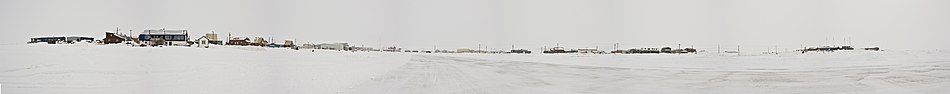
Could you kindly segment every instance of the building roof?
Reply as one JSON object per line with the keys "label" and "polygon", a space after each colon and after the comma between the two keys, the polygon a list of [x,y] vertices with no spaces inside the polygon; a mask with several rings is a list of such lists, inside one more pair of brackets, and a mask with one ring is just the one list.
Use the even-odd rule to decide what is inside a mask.
{"label": "building roof", "polygon": [[63,36],[34,36],[36,37],[31,37],[31,39],[42,38],[66,38]]}
{"label": "building roof", "polygon": [[91,36],[87,36],[73,35],[64,35],[62,36],[39,36],[29,37],[32,38],[43,38],[58,37],[87,37],[92,38]]}
{"label": "building roof", "polygon": [[140,34],[155,35],[183,35],[188,33],[187,30],[178,30],[160,29],[146,29]]}
{"label": "building roof", "polygon": [[241,40],[250,39],[246,37],[234,36],[236,37],[232,37],[231,40]]}

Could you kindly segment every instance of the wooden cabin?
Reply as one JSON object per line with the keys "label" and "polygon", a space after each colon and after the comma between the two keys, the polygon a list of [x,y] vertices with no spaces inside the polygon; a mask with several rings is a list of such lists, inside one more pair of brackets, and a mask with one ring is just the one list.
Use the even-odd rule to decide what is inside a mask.
{"label": "wooden cabin", "polygon": [[128,40],[126,37],[122,37],[115,34],[117,33],[109,32],[105,32],[105,36],[102,40],[102,43],[105,44],[116,44],[121,43],[125,41],[129,41]]}
{"label": "wooden cabin", "polygon": [[250,39],[246,37],[232,37],[234,38],[230,38],[226,44],[227,45],[236,45],[245,46],[250,45]]}

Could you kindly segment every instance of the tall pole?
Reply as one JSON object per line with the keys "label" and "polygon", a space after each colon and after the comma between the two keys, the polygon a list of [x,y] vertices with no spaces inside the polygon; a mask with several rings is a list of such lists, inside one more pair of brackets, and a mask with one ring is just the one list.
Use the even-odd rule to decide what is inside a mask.
{"label": "tall pole", "polygon": [[614,46],[614,50],[619,50],[619,43],[615,43]]}
{"label": "tall pole", "polygon": [[800,44],[800,45],[802,48],[802,53],[803,55],[806,51],[807,52],[808,49],[804,46],[802,45],[804,44]]}
{"label": "tall pole", "polygon": [[382,37],[378,36],[378,47],[380,47],[380,49],[384,49],[386,47],[381,46],[381,38]]}
{"label": "tall pole", "polygon": [[481,44],[478,44],[478,46],[477,50],[479,50],[480,52],[481,48]]}

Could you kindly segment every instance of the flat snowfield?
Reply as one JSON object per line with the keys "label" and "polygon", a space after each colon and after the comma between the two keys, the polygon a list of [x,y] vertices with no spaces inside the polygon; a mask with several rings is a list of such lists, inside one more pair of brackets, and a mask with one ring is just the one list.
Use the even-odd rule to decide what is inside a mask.
{"label": "flat snowfield", "polygon": [[176,47],[132,47],[120,45],[0,45],[0,79],[3,94],[671,94],[694,93],[725,94],[828,94],[950,94],[950,51],[934,50],[891,50],[878,52],[864,51],[842,51],[830,53],[811,53],[753,54],[738,56],[731,54],[704,53],[694,54],[587,55],[581,54],[531,55],[497,54],[436,54],[414,53],[358,52],[295,50],[272,48],[219,46],[208,48]]}

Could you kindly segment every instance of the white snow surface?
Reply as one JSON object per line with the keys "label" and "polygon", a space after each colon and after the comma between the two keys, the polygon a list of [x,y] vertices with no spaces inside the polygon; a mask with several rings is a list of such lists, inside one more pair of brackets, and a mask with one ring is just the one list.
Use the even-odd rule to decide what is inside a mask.
{"label": "white snow surface", "polygon": [[561,54],[557,55],[473,54],[438,54],[371,52],[355,52],[295,50],[272,48],[217,46],[209,48],[175,47],[133,47],[118,45],[75,44],[71,45],[0,45],[0,81],[3,94],[231,94],[675,94],[690,93],[713,94],[946,94],[950,92],[950,51],[936,50],[919,50],[913,51],[893,50],[877,52],[863,51],[842,51],[830,53],[810,53],[804,54],[789,52],[776,55],[743,55],[704,53],[695,54],[587,55]]}

